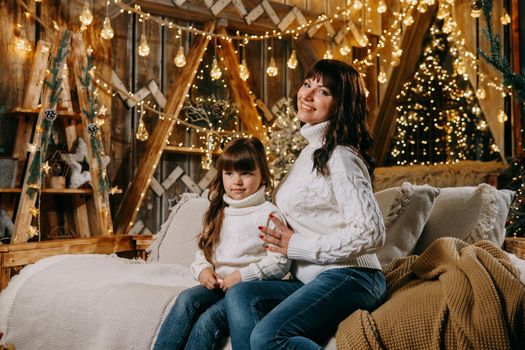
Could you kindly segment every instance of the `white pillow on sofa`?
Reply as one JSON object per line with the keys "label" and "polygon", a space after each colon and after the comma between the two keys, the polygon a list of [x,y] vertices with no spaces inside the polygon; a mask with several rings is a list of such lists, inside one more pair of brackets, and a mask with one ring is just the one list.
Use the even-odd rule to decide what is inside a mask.
{"label": "white pillow on sofa", "polygon": [[168,218],[162,225],[154,240],[148,249],[148,262],[154,262],[172,264],[180,264],[189,267],[194,260],[197,249],[197,245],[196,238],[202,228],[202,218],[209,205],[207,197],[208,191],[205,191],[201,196],[190,193],[184,193],[176,205],[170,208],[171,212]]}
{"label": "white pillow on sofa", "polygon": [[493,242],[499,246],[503,244],[505,236],[505,224],[514,192],[509,190],[498,190],[489,184],[482,184],[475,186],[442,188],[420,238],[414,250],[414,254],[419,254],[438,238],[446,236],[454,237],[470,243],[485,239]]}
{"label": "white pillow on sofa", "polygon": [[376,253],[382,266],[388,263],[394,258],[407,256],[411,254],[421,234],[434,205],[434,201],[439,194],[439,190],[431,186],[425,185],[419,186],[405,182],[399,187],[389,188],[375,193],[375,195],[385,222],[386,232],[385,245]]}

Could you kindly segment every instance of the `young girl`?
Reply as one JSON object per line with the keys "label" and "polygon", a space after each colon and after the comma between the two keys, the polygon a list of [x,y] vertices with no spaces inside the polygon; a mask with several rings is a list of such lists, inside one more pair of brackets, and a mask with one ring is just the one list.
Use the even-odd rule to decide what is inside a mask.
{"label": "young girl", "polygon": [[220,347],[222,338],[228,334],[227,316],[224,305],[224,296],[228,289],[239,282],[268,279],[280,279],[289,270],[290,262],[281,254],[267,251],[261,241],[259,228],[270,225],[269,214],[282,218],[276,206],[265,200],[265,186],[271,186],[271,179],[263,144],[256,138],[234,140],[225,148],[216,165],[218,172],[209,194],[210,206],[203,219],[203,230],[198,237],[199,250],[191,267],[195,279],[199,281],[200,285],[183,291],[178,297],[159,333],[154,349],[214,349]]}

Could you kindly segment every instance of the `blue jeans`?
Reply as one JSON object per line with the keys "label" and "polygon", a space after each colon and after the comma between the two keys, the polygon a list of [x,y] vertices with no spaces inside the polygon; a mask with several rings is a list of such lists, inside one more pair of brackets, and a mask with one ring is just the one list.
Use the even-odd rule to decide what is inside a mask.
{"label": "blue jeans", "polygon": [[153,350],[192,349],[198,350],[207,349],[217,349],[222,346],[222,342],[228,334],[228,326],[225,305],[224,293],[220,289],[214,290],[209,290],[199,285],[192,288],[187,289],[180,293],[169,313],[162,325]]}
{"label": "blue jeans", "polygon": [[324,271],[313,280],[305,285],[297,280],[252,281],[238,284],[230,289],[225,297],[232,344],[234,350],[305,349],[321,349],[320,343],[326,343],[335,333],[339,323],[357,309],[372,310],[380,304],[386,291],[386,283],[382,272],[378,270],[359,268],[337,268]]}

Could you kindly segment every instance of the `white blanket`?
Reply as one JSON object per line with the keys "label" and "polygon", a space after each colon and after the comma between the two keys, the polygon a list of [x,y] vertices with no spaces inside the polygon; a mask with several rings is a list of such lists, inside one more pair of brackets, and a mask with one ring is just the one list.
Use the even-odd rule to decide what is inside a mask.
{"label": "white blanket", "polygon": [[150,349],[153,345],[160,326],[180,291],[196,284],[186,266],[169,264],[148,264],[138,260],[121,259],[115,256],[97,255],[61,255],[41,260],[23,269],[0,295],[0,330],[4,333],[2,343],[14,343],[17,350],[54,349]]}

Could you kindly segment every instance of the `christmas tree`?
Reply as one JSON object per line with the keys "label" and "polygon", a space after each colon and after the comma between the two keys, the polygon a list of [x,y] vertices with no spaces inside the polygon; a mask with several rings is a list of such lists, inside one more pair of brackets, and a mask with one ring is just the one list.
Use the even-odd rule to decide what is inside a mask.
{"label": "christmas tree", "polygon": [[498,159],[497,149],[491,136],[486,122],[483,117],[474,92],[465,77],[465,64],[457,57],[458,51],[454,49],[447,35],[443,30],[443,21],[436,19],[426,38],[426,43],[416,72],[411,80],[405,83],[401,92],[398,96],[398,113],[396,130],[389,162],[399,165],[456,163],[461,160],[487,160]]}
{"label": "christmas tree", "polygon": [[270,170],[276,186],[282,180],[297,158],[301,150],[306,146],[307,142],[300,133],[300,122],[293,107],[293,101],[289,98],[283,98],[271,109],[275,116],[275,120],[272,126],[269,130],[269,140],[267,148],[270,159]]}

